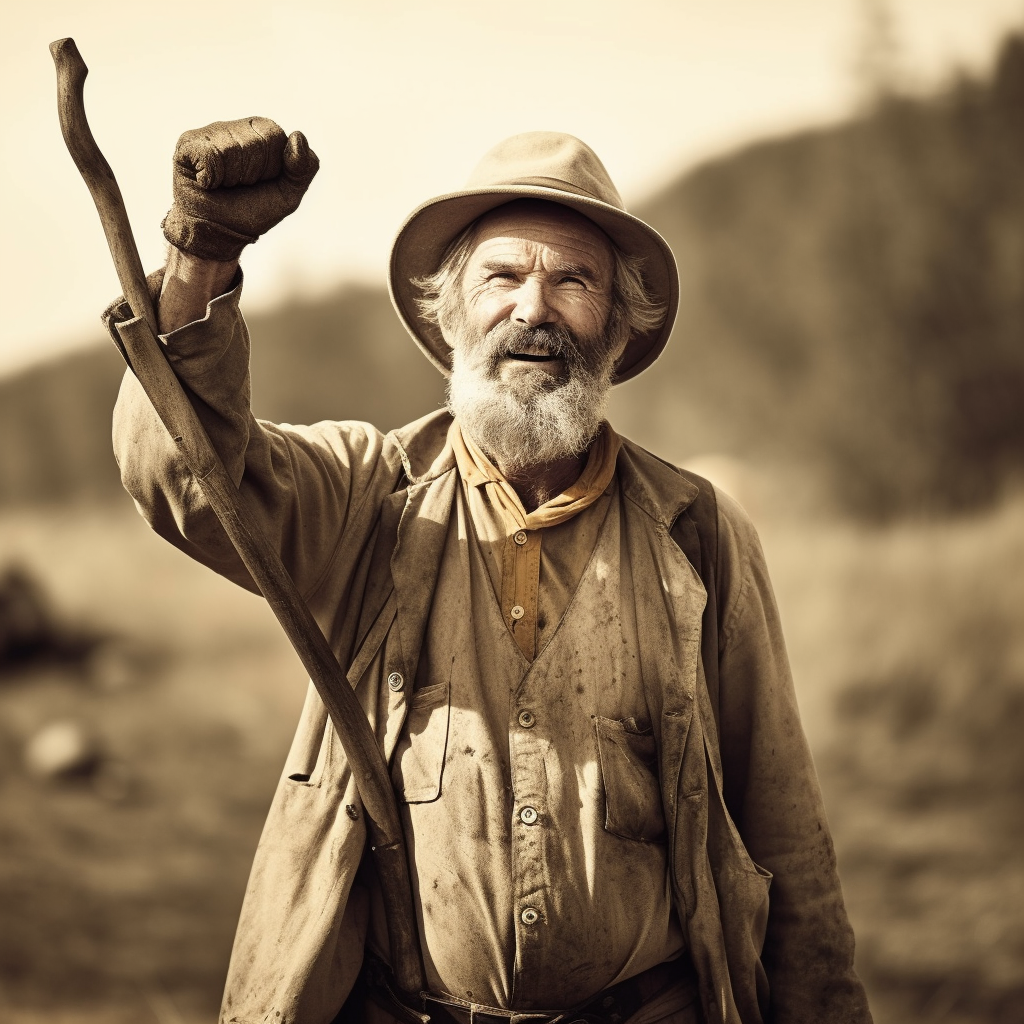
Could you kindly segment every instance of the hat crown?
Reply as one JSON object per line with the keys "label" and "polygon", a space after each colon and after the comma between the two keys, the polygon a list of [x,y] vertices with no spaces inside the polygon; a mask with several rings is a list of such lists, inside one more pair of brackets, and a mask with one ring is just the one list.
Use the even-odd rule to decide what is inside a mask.
{"label": "hat crown", "polygon": [[591,148],[574,136],[564,133],[538,131],[518,134],[504,140],[487,152],[471,173],[465,188],[472,189],[517,185],[538,186],[555,189],[598,200],[622,211],[626,208],[605,167]]}

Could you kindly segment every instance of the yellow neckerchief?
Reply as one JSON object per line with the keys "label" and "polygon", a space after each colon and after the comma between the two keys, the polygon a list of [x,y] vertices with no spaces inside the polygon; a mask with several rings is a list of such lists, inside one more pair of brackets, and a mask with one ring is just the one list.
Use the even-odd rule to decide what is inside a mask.
{"label": "yellow neckerchief", "polygon": [[589,452],[585,467],[575,483],[531,512],[526,511],[513,487],[468,435],[464,434],[457,420],[449,428],[449,436],[461,476],[470,486],[484,486],[490,499],[518,529],[530,530],[557,525],[568,520],[589,506],[606,490],[614,474],[620,439],[607,421],[603,422]]}

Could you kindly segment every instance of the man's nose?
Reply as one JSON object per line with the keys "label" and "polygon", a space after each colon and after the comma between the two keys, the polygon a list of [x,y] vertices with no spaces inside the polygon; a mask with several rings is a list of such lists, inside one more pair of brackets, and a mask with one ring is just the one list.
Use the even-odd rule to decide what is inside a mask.
{"label": "man's nose", "polygon": [[529,327],[535,327],[551,322],[555,315],[549,303],[546,289],[543,283],[534,279],[526,279],[517,290],[515,296],[515,305],[510,317],[514,321]]}

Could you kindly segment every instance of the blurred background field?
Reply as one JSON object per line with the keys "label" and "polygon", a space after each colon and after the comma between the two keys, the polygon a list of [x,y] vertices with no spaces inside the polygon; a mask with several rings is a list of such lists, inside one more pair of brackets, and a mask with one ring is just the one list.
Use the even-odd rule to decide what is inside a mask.
{"label": "blurred background field", "polygon": [[[9,659],[0,683],[0,838],[0,992],[1,1020],[20,1007],[49,1019],[59,1009],[105,1020],[114,1007],[135,1021],[155,1010],[161,1021],[213,1019],[248,868],[304,692],[303,673],[263,602],[205,571],[154,539],[128,502],[0,515],[1,557],[28,569],[49,595],[49,618],[58,634],[77,633],[94,641],[86,656],[70,661],[53,657],[46,641]],[[98,763],[72,759],[65,770],[41,778],[25,765],[26,745],[51,723],[72,723],[82,730],[98,754]]]}
{"label": "blurred background field", "polygon": [[[261,602],[200,568],[151,536],[126,499],[72,509],[0,513],[0,557],[25,565],[47,590],[61,628],[101,639],[90,656],[73,663],[54,661],[43,648],[0,675],[0,907],[0,997],[6,1021],[78,1024],[153,1019],[165,1024],[212,1021],[248,868],[304,692],[303,672]],[[865,975],[878,1021],[1014,1022],[1024,1007],[1024,862],[1021,858],[1024,706],[1024,497],[994,509],[933,523],[876,525],[801,518],[761,508],[758,519],[782,612],[804,717],[821,775]],[[25,745],[48,723],[71,720],[95,738],[102,758],[96,769],[40,780],[24,767]]]}
{"label": "blurred background field", "polygon": [[[871,4],[870,74],[859,109],[842,120],[753,142],[701,163],[659,188],[634,210],[664,232],[679,257],[683,292],[675,337],[659,364],[614,395],[610,417],[618,429],[662,455],[709,475],[746,505],[760,530],[780,604],[805,724],[820,772],[864,975],[878,1023],[1015,1024],[1024,1019],[1024,321],[1024,37],[1009,32],[987,68],[950,74],[927,90],[904,88],[886,43],[883,4]],[[120,489],[109,447],[109,416],[122,368],[112,347],[97,336],[93,344],[0,378],[0,1020],[16,1022],[207,1024],[213,1020],[249,864],[305,689],[303,673],[263,603],[200,568],[150,534]],[[438,406],[442,389],[433,368],[412,351],[382,288],[352,281],[314,296],[300,293],[252,313],[254,410],[269,419],[299,422],[341,415],[389,428]]]}

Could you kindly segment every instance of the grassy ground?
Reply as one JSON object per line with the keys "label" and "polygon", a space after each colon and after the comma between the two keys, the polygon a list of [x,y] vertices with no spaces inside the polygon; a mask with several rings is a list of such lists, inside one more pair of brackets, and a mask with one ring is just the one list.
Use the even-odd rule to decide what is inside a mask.
{"label": "grassy ground", "polygon": [[[61,614],[78,626],[130,636],[139,670],[133,678],[121,670],[113,688],[85,667],[40,666],[0,678],[0,897],[3,921],[0,936],[0,1019],[40,1010],[43,1019],[96,1024],[130,1019],[168,1024],[214,1020],[232,935],[251,858],[305,689],[303,673],[262,602],[202,569],[151,535],[126,502],[111,508],[6,516],[0,528],[0,563],[14,556],[43,578]],[[83,722],[119,767],[121,783],[112,794],[84,779],[61,785],[39,783],[20,769],[20,752],[25,740],[43,723],[68,717]]]}
{"label": "grassy ground", "polygon": [[[303,673],[261,602],[211,575],[151,536],[124,501],[110,507],[4,514],[0,521],[0,567],[15,557],[42,578],[60,615],[82,627],[129,638],[132,670],[111,677],[82,668],[43,664],[0,678],[0,1018],[17,1024],[207,1023],[213,1020],[246,873],[304,690]],[[859,948],[878,1022],[1006,1022],[1024,1019],[1024,866],[1019,855],[1024,757],[1019,739],[1024,719],[1024,501],[982,517],[930,526],[871,529],[758,515],[781,606],[807,728],[818,760]],[[97,734],[117,769],[117,785],[40,783],[22,770],[22,744],[41,724],[71,716]]]}

